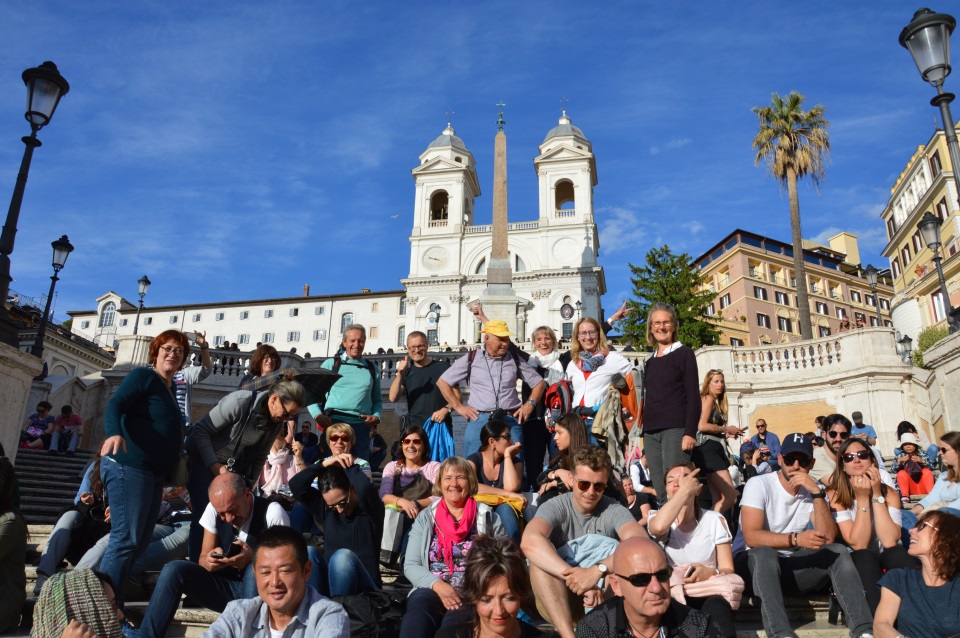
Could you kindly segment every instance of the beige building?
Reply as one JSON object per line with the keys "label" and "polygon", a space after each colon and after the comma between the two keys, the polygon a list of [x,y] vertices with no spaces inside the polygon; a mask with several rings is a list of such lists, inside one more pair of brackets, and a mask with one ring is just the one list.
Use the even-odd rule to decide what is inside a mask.
{"label": "beige building", "polygon": [[[707,312],[720,319],[721,343],[740,346],[800,341],[799,317],[792,244],[737,229],[694,261],[707,280],[705,287],[718,295]],[[856,235],[841,233],[830,239],[830,247],[804,240],[804,253],[814,338],[837,334],[845,317],[855,327],[859,319],[866,327],[878,325],[876,301],[861,266]],[[890,301],[893,292],[887,271],[881,271],[878,289],[880,317],[884,326],[891,326]]]}
{"label": "beige building", "polygon": [[940,218],[944,275],[952,307],[957,307],[960,302],[960,220],[954,176],[944,132],[939,129],[925,145],[919,146],[891,189],[891,197],[881,215],[885,224],[889,241],[882,254],[889,259],[895,294],[892,301],[893,323],[900,332],[915,337],[924,328],[946,322],[946,313],[932,252],[926,246],[917,225],[927,211]]}

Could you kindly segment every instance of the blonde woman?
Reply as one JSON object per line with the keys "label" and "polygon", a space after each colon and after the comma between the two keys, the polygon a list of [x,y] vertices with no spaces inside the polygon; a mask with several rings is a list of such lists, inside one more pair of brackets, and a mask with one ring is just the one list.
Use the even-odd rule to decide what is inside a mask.
{"label": "blonde woman", "polygon": [[712,510],[722,513],[731,510],[736,502],[737,494],[729,472],[729,452],[726,439],[742,435],[746,430],[727,424],[728,404],[725,392],[725,380],[722,370],[712,370],[707,372],[700,390],[701,404],[701,414],[698,426],[697,444],[692,455],[692,461],[707,478],[713,504]]}
{"label": "blonde woman", "polygon": [[[359,466],[368,479],[372,478],[371,468],[367,461],[356,456],[352,452],[356,439],[355,431],[351,425],[344,423],[335,423],[326,429],[325,437],[332,454],[321,462],[324,467],[328,467],[334,464],[339,464],[345,469],[354,465]],[[300,463],[303,467],[301,455]]]}

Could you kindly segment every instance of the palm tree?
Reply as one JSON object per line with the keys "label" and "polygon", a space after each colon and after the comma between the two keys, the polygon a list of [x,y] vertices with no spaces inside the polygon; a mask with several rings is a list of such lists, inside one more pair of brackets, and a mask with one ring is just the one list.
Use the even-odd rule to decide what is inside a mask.
{"label": "palm tree", "polygon": [[824,166],[830,149],[828,128],[830,123],[824,118],[825,109],[824,105],[817,105],[807,111],[801,110],[806,97],[793,90],[786,98],[776,93],[772,93],[772,105],[751,109],[759,117],[759,131],[753,142],[753,147],[757,152],[755,163],[765,162],[771,175],[788,188],[791,228],[801,336],[805,340],[813,337],[803,250],[797,180],[808,175],[817,189],[825,176]]}

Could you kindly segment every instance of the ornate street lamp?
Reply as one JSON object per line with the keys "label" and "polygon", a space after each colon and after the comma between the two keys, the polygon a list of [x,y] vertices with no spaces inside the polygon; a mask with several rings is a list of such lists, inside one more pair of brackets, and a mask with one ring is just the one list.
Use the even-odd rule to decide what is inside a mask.
{"label": "ornate street lamp", "polygon": [[[10,272],[10,256],[14,249],[15,239],[23,195],[34,149],[42,145],[36,133],[51,120],[60,100],[69,90],[69,84],[59,73],[55,64],[48,61],[37,67],[25,70],[21,75],[27,88],[27,102],[25,117],[31,125],[31,135],[22,138],[25,148],[14,191],[0,238],[0,301],[6,300],[12,278]],[[5,306],[0,302],[0,341],[18,347],[17,328],[10,320]]]}
{"label": "ornate street lamp", "polygon": [[143,299],[148,290],[151,283],[147,276],[145,275],[138,280],[138,286],[139,304],[133,334],[138,335],[138,325],[141,312],[144,306]]}
{"label": "ornate street lamp", "polygon": [[918,227],[925,243],[932,252],[938,276],[945,313],[948,323],[950,333],[956,333],[960,328],[960,319],[956,316],[957,312],[951,305],[942,267],[940,228],[941,222],[940,218],[927,211],[918,223]]}
{"label": "ornate street lamp", "polygon": [[439,324],[441,313],[441,308],[439,304],[434,303],[429,306],[429,311],[427,315],[428,325],[432,325],[434,332],[434,344],[430,344],[428,340],[428,347],[431,345],[435,345],[440,346],[439,337]]}
{"label": "ornate street lamp", "polygon": [[58,274],[63,268],[69,255],[75,248],[69,243],[68,236],[64,235],[52,243],[53,251],[52,265],[54,270],[45,308],[35,341],[30,352],[36,357],[42,359],[44,349],[43,344],[56,283],[59,279]]}
{"label": "ornate street lamp", "polygon": [[899,354],[904,364],[912,364],[912,339],[907,335],[903,335],[902,338],[898,330],[895,335],[897,353]]}
{"label": "ornate street lamp", "polygon": [[582,303],[579,299],[575,304],[577,312],[577,317],[578,321],[579,321],[581,317],[581,313]]}
{"label": "ornate street lamp", "polygon": [[878,277],[878,271],[873,265],[868,265],[865,270],[865,276],[873,294],[878,323],[878,326],[882,327],[883,323],[880,312],[880,301],[877,293]]}
{"label": "ornate street lamp", "polygon": [[923,79],[937,89],[938,95],[931,99],[931,105],[939,107],[949,150],[955,184],[960,195],[960,150],[949,105],[956,96],[943,90],[943,83],[951,71],[950,61],[949,38],[957,22],[951,15],[935,13],[925,7],[916,12],[911,22],[902,31],[899,37],[900,44],[910,52]]}

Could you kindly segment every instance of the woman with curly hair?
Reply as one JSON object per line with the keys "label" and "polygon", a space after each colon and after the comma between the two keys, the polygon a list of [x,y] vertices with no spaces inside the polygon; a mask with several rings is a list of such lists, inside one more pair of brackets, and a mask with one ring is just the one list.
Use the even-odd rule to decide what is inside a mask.
{"label": "woman with curly hair", "polygon": [[881,599],[874,620],[874,635],[878,638],[896,638],[903,635],[912,638],[933,638],[960,635],[960,582],[957,578],[960,567],[960,518],[943,511],[928,511],[919,517],[917,526],[910,531],[909,555],[920,559],[921,570],[896,569],[888,571],[880,581]]}

